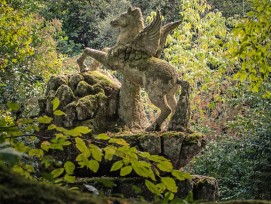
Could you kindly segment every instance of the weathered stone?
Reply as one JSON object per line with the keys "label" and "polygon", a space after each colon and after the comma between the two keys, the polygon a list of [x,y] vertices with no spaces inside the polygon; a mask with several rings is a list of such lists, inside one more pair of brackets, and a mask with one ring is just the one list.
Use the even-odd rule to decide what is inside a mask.
{"label": "weathered stone", "polygon": [[202,134],[198,133],[190,133],[192,134],[187,134],[187,135],[184,140],[183,143],[181,150],[179,161],[179,162],[177,165],[182,167],[188,164],[194,156],[200,152],[206,144],[206,142]]}
{"label": "weathered stone", "polygon": [[162,141],[163,154],[166,158],[170,158],[170,159],[172,163],[175,168],[178,168],[178,162],[180,157],[183,140],[184,140],[185,136],[182,132],[181,132],[170,135],[166,134],[161,137]]}
{"label": "weathered stone", "polygon": [[[67,76],[55,77],[54,76],[49,80],[45,98],[40,100],[40,114],[45,114],[54,117],[53,122],[58,125],[62,125],[67,128],[72,128],[76,126],[85,125],[91,128],[93,133],[99,133],[109,131],[118,131],[124,128],[124,123],[120,118],[118,113],[119,105],[119,101],[120,83],[112,77],[109,77],[97,71],[93,71],[91,72],[86,72],[82,74],[76,74]],[[56,97],[59,97],[60,103],[58,109],[62,110],[66,115],[60,116],[54,116],[53,114],[51,101]]]}
{"label": "weathered stone", "polygon": [[193,190],[193,196],[195,200],[208,201],[214,201],[218,199],[218,185],[216,179],[212,177],[201,176],[199,175],[195,175],[192,180]]}
{"label": "weathered stone", "polygon": [[57,90],[55,96],[56,97],[60,100],[60,104],[59,109],[62,109],[63,108],[70,103],[75,100],[75,97],[73,92],[71,88],[67,85],[64,85],[64,84],[60,86]]}
{"label": "weathered stone", "polygon": [[98,105],[96,97],[97,96],[89,95],[79,99],[76,104],[76,108],[77,118],[79,120],[84,120],[93,118],[93,117],[96,112],[98,108]]}
{"label": "weathered stone", "polygon": [[[176,101],[175,94],[179,86],[179,79],[177,70],[167,62],[159,58],[169,32],[178,26],[181,22],[172,23],[162,26],[160,12],[158,11],[152,23],[148,26],[144,28],[144,23],[142,14],[140,8],[129,8],[127,12],[123,13],[118,17],[110,22],[112,26],[119,28],[120,32],[116,45],[109,49],[109,51],[99,51],[94,49],[86,48],[83,53],[77,61],[81,71],[86,71],[86,66],[83,61],[89,56],[96,60],[109,69],[119,71],[124,75],[123,91],[125,95],[121,104],[121,114],[128,126],[135,127],[141,130],[147,123],[143,120],[145,114],[141,107],[141,104],[137,102],[140,95],[136,88],[132,86],[124,87],[127,81],[135,86],[144,88],[150,99],[153,104],[160,109],[160,113],[151,126],[146,129],[148,131],[160,131],[164,122],[172,112],[176,111]],[[129,92],[132,98],[128,98]],[[126,114],[125,110],[126,106],[128,110]],[[133,90],[130,93],[129,89]]]}
{"label": "weathered stone", "polygon": [[68,84],[70,88],[71,88],[74,93],[76,89],[78,85],[78,84],[80,81],[84,81],[84,77],[80,74],[72,74],[68,76]]}
{"label": "weathered stone", "polygon": [[156,134],[145,134],[147,135],[140,136],[139,139],[139,148],[141,151],[145,151],[151,153],[149,154],[160,155],[162,153],[161,150],[161,139],[160,137],[155,135]]}
{"label": "weathered stone", "polygon": [[120,91],[120,104],[119,113],[120,117],[124,120],[128,127],[135,132],[137,131],[141,131],[147,128],[149,125],[144,108],[140,92],[140,87],[135,85],[128,81],[129,80],[123,79],[122,84]]}
{"label": "weathered stone", "polygon": [[67,114],[64,116],[63,123],[64,127],[71,128],[75,126],[75,122],[77,119],[76,107],[76,103],[75,101],[71,103],[66,106],[63,111]]}
{"label": "weathered stone", "polygon": [[84,81],[80,81],[77,86],[76,91],[75,89],[75,94],[80,97],[83,97],[89,95],[93,93],[93,87]]}
{"label": "weathered stone", "polygon": [[[124,134],[112,134],[108,136],[115,138],[119,138],[123,139],[132,147],[136,147],[140,151],[145,151],[151,154],[164,156],[172,162],[175,169],[179,169],[184,166],[199,152],[199,148],[203,148],[205,141],[202,136],[198,137],[196,133],[192,134],[177,132],[166,132],[162,133],[158,132],[157,133],[131,134],[133,135],[122,133]],[[97,173],[93,173],[87,169],[77,169],[76,175],[81,177],[104,176],[102,175],[112,176],[116,175],[116,172],[110,172],[111,167],[117,158],[116,158],[111,161],[103,160]],[[74,146],[70,146],[67,150],[54,154],[60,161],[64,160],[68,158],[76,163],[75,159],[78,154],[78,149]],[[95,123],[95,119],[89,119],[91,120],[86,120],[80,125],[86,125],[95,131],[98,126],[99,130],[103,128],[102,125],[104,124],[99,124]],[[101,148],[105,147],[106,143],[100,141],[96,144]],[[92,140],[91,135],[85,135],[84,138]],[[184,147],[184,149],[189,149],[189,151],[182,151]],[[105,122],[108,128],[109,123]],[[197,148],[193,148],[196,143]],[[111,123],[113,129],[114,124]]]}
{"label": "weathered stone", "polygon": [[191,88],[188,82],[186,81],[181,81],[181,88],[182,88],[178,103],[177,102],[177,107],[175,112],[172,117],[168,126],[168,130],[171,131],[187,131],[189,127],[189,123],[191,114],[190,101],[190,96]]}
{"label": "weathered stone", "polygon": [[48,92],[52,90],[55,91],[62,85],[65,84],[67,84],[67,81],[65,77],[63,76],[52,76],[48,82],[47,85],[46,95],[48,95]]}

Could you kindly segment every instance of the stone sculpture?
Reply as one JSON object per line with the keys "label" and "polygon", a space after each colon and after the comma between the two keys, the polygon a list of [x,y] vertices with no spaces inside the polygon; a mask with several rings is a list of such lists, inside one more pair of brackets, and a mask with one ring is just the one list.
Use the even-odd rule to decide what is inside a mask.
{"label": "stone sculpture", "polygon": [[150,25],[144,28],[143,18],[139,8],[132,8],[130,7],[127,12],[123,13],[111,22],[111,25],[120,29],[120,33],[117,39],[117,43],[114,47],[110,48],[108,52],[100,51],[94,49],[86,48],[83,54],[78,60],[80,70],[85,70],[84,60],[88,56],[93,58],[109,69],[115,70],[119,70],[128,81],[137,86],[144,88],[148,95],[151,102],[161,110],[160,114],[153,124],[147,128],[147,131],[157,130],[161,130],[161,125],[171,113],[174,114],[177,104],[175,94],[181,82],[178,76],[178,71],[167,62],[158,58],[161,54],[162,50],[164,46],[167,34],[174,28],[178,26],[180,22],[171,23],[162,27],[161,22],[161,16],[159,11],[157,11],[156,17]]}

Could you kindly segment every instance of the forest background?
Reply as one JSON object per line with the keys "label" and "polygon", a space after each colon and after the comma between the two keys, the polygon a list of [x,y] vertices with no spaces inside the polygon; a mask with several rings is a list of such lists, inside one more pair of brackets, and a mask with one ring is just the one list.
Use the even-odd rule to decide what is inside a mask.
{"label": "forest background", "polygon": [[[207,135],[208,144],[202,153],[192,161],[187,170],[193,173],[212,176],[218,180],[221,200],[242,199],[271,199],[271,143],[270,139],[271,129],[270,78],[269,74],[271,70],[271,0],[229,0],[225,1],[205,0],[174,0],[152,1],[100,0],[93,1],[85,0],[27,0],[1,0],[0,13],[0,113],[1,123],[21,117],[30,117],[39,113],[37,101],[44,93],[46,83],[52,74],[67,74],[79,71],[75,60],[85,47],[100,49],[114,45],[117,32],[110,27],[109,23],[112,18],[127,9],[129,5],[141,7],[144,16],[149,16],[144,20],[149,23],[155,9],[161,9],[164,19],[164,23],[182,19],[181,24],[168,39],[163,58],[176,67],[185,80],[189,81],[192,87],[191,102],[192,113],[191,128]],[[16,113],[11,111],[13,101],[20,104]],[[1,142],[5,141],[1,136]]]}

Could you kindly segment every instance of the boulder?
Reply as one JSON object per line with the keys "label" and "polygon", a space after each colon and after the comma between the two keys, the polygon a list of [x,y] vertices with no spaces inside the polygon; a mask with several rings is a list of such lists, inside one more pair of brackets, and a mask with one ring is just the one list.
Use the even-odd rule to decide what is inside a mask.
{"label": "boulder", "polygon": [[[126,126],[119,115],[119,103],[120,85],[119,81],[111,76],[109,76],[98,71],[89,71],[91,72],[78,73],[65,76],[52,76],[47,84],[47,88],[45,97],[39,100],[40,111],[40,115],[44,114],[54,118],[53,123],[66,128],[73,128],[77,126],[84,125],[92,129],[92,133],[95,134],[108,131],[118,131]],[[64,112],[66,115],[58,116],[54,116],[51,102],[55,97],[59,98],[60,102],[58,109]]]}

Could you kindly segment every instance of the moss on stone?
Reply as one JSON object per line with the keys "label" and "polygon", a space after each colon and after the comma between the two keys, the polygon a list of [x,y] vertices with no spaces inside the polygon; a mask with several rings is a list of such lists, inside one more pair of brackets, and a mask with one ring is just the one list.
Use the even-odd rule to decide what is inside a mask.
{"label": "moss on stone", "polygon": [[186,135],[182,132],[168,131],[169,132],[164,132],[159,135],[162,137],[171,137],[178,136],[176,137],[184,136]]}
{"label": "moss on stone", "polygon": [[90,71],[92,72],[88,72],[83,74],[85,81],[86,81],[91,84],[97,84],[97,83],[101,85],[102,87],[107,86],[112,86],[117,89],[119,88],[119,86],[115,81],[111,79],[107,76],[98,71]]}
{"label": "moss on stone", "polygon": [[86,96],[93,93],[93,87],[86,82],[84,81],[80,81],[77,86],[75,93],[77,96],[82,97]]}
{"label": "moss on stone", "polygon": [[195,144],[199,142],[199,140],[201,140],[203,136],[201,133],[195,132],[196,133],[188,134],[187,134],[184,140],[185,143],[190,144]]}

